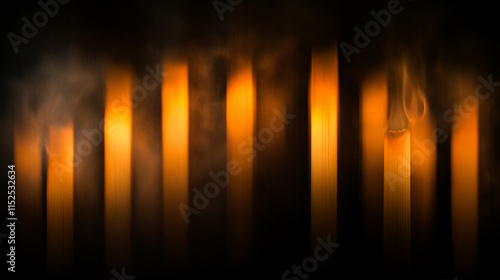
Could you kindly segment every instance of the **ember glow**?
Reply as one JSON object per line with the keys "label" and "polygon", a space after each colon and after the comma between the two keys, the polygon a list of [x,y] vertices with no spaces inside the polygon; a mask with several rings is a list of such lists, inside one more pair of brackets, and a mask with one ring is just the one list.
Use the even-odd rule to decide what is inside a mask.
{"label": "ember glow", "polygon": [[21,278],[80,279],[256,279],[265,278],[302,279],[483,279],[497,274],[500,252],[500,145],[500,34],[497,11],[479,3],[422,0],[338,1],[268,1],[260,0],[158,1],[150,0],[122,3],[57,0],[43,0],[29,4],[24,1],[8,1],[1,17],[4,42],[0,80],[0,168],[9,169],[7,190],[0,192],[0,201],[8,202],[0,223],[0,261],[14,268]]}
{"label": "ember glow", "polygon": [[337,237],[337,132],[338,110],[338,80],[337,51],[335,50],[313,52],[312,58],[309,96],[311,151],[311,238],[313,244],[318,236],[326,236],[331,235],[334,241]]}
{"label": "ember glow", "polygon": [[406,129],[395,131],[391,130],[387,132],[384,141],[384,173],[385,177],[384,184],[384,255],[386,268],[390,273],[404,274],[409,272],[410,266],[411,232],[411,171],[410,162],[411,150],[410,131]]}
{"label": "ember glow", "polygon": [[[455,269],[463,275],[474,275],[477,268],[478,219],[478,145],[479,141],[478,114],[478,109],[470,112],[467,118],[462,119],[462,123],[451,133],[451,199],[453,264]],[[462,82],[459,92],[459,96],[465,96],[473,90],[472,83]]]}
{"label": "ember glow", "polygon": [[[43,134],[43,128],[33,119],[22,124],[18,124],[15,129],[14,136],[14,161],[16,168],[16,180],[17,184],[23,186],[26,191],[17,193],[17,208],[18,218],[25,220],[25,223],[19,223],[18,232],[18,240],[24,242],[27,248],[30,248],[32,259],[34,261],[42,256],[45,229],[43,214],[45,210],[43,206],[44,194],[44,187],[42,170],[44,163],[42,162],[43,154],[42,144]],[[66,161],[62,161],[63,166]]]}
{"label": "ember glow", "polygon": [[188,66],[186,61],[182,61],[174,62],[166,60],[163,65],[163,72],[167,74],[163,76],[162,95],[162,138],[163,146],[163,206],[165,246],[164,250],[169,262],[174,262],[181,266],[185,266],[187,259],[187,225],[181,215],[179,215],[179,204],[188,205],[188,145],[189,141],[188,74]]}
{"label": "ember glow", "polygon": [[106,101],[105,110],[104,145],[105,153],[104,157],[105,163],[105,237],[107,261],[109,266],[113,267],[130,262],[131,203],[131,142],[132,118],[131,97],[131,70],[124,66],[109,66],[106,78]]}
{"label": "ember glow", "polygon": [[233,176],[228,186],[228,231],[229,261],[234,262],[238,265],[242,265],[248,262],[251,255],[252,239],[252,214],[253,192],[253,157],[242,153],[240,149],[241,144],[253,139],[255,127],[255,110],[256,98],[252,63],[250,59],[245,58],[241,58],[232,65],[229,70],[227,84],[226,109],[227,143],[227,157],[228,161],[237,161],[242,171],[237,176]]}
{"label": "ember glow", "polygon": [[47,256],[48,270],[51,275],[56,275],[70,271],[73,263],[73,219],[74,207],[73,203],[74,197],[74,172],[73,168],[74,148],[74,132],[73,123],[62,126],[54,125],[50,126],[48,130],[47,151]]}
{"label": "ember glow", "polygon": [[366,78],[362,83],[360,106],[362,155],[363,157],[362,162],[363,198],[365,221],[365,230],[371,233],[368,238],[372,240],[376,240],[375,232],[379,231],[383,202],[383,184],[384,172],[383,168],[384,154],[384,136],[387,129],[388,113],[388,78],[385,70],[380,70]]}

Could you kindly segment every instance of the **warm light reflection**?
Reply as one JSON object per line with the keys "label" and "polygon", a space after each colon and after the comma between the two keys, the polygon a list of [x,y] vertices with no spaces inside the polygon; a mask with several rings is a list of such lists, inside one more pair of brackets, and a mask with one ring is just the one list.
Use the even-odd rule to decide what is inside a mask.
{"label": "warm light reflection", "polygon": [[108,66],[106,81],[105,123],[104,134],[105,164],[105,216],[106,250],[108,265],[113,268],[122,267],[130,262],[131,199],[131,121],[132,114],[131,107],[131,70],[126,67],[115,66]]}
{"label": "warm light reflection", "polygon": [[166,255],[170,263],[176,263],[181,266],[185,265],[187,254],[187,226],[178,208],[180,204],[189,205],[188,200],[188,168],[189,118],[188,75],[188,66],[187,61],[165,61],[163,65],[163,72],[169,73],[163,77],[162,92],[163,167],[163,193],[165,248]]}
{"label": "warm light reflection", "polygon": [[251,253],[252,240],[252,205],[253,197],[252,193],[253,179],[253,157],[247,153],[241,153],[239,146],[243,143],[248,143],[253,144],[251,140],[254,134],[255,116],[255,107],[256,97],[252,65],[250,59],[243,59],[233,62],[228,73],[226,105],[227,153],[228,162],[235,160],[241,168],[241,173],[232,177],[229,186],[227,187],[228,203],[228,236],[229,256],[235,263],[239,264],[246,263]]}
{"label": "warm light reflection", "polygon": [[383,168],[384,156],[384,135],[387,130],[388,112],[388,77],[386,71],[379,71],[366,78],[363,82],[361,90],[360,110],[361,118],[362,166],[363,197],[365,224],[365,231],[369,233],[370,242],[377,242],[375,233],[381,232],[382,223],[381,219],[383,203],[383,184],[384,172]]}
{"label": "warm light reflection", "polygon": [[337,49],[326,51],[313,51],[312,58],[309,99],[310,119],[311,153],[311,236],[312,242],[316,242],[316,238],[331,235],[334,242],[337,238],[337,144],[338,100],[338,78]]}
{"label": "warm light reflection", "polygon": [[[474,275],[476,268],[477,248],[478,236],[478,142],[478,110],[467,111],[467,118],[459,117],[462,121],[451,134],[451,201],[452,223],[452,244],[454,267],[457,274],[467,276]],[[461,96],[466,96],[467,93],[473,93],[475,89],[471,86],[465,86],[461,88]]]}
{"label": "warm light reflection", "polygon": [[46,144],[47,157],[47,259],[48,269],[50,274],[59,274],[65,271],[68,272],[71,268],[73,257],[73,197],[74,191],[73,187],[74,171],[73,166],[74,148],[74,134],[73,123],[62,126],[52,125],[48,127],[47,146]]}
{"label": "warm light reflection", "polygon": [[410,164],[411,142],[410,131],[406,129],[395,131],[387,131],[384,141],[384,247],[384,256],[386,268],[389,273],[409,272],[410,266],[411,232],[411,168]]}

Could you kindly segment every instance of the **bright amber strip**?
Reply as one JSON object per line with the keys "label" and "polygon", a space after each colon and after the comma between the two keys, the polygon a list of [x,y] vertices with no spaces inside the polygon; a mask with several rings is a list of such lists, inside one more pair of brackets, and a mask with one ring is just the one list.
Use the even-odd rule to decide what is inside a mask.
{"label": "bright amber strip", "polygon": [[332,235],[332,240],[336,240],[337,236],[337,139],[338,117],[338,72],[337,49],[327,51],[313,52],[312,56],[309,99],[310,121],[311,153],[311,238],[313,243],[319,237],[324,238],[329,235]]}
{"label": "bright amber strip", "polygon": [[467,112],[471,115],[466,118],[462,118],[462,123],[451,133],[451,197],[452,231],[452,246],[454,267],[458,275],[473,276],[475,272],[477,264],[478,224],[478,110]]}
{"label": "bright amber strip", "polygon": [[25,260],[35,262],[45,254],[45,238],[44,199],[42,169],[42,132],[41,125],[37,124],[34,118],[17,123],[14,133],[14,161],[16,174],[15,179],[15,184],[22,187],[24,191],[16,193],[16,215],[18,219],[24,221],[16,226],[16,239],[20,244],[18,253],[23,254],[23,250],[30,253]]}
{"label": "bright amber strip", "polygon": [[[365,223],[365,230],[372,236],[381,229],[381,220],[383,200],[383,180],[384,172],[383,168],[384,154],[384,137],[387,130],[388,114],[388,80],[387,73],[383,71],[379,71],[366,78],[363,82],[361,90],[360,110],[361,118],[362,161],[362,169],[363,199]],[[375,239],[370,242],[380,242]]]}
{"label": "bright amber strip", "polygon": [[188,65],[187,61],[177,61],[177,62],[165,60],[163,64],[163,72],[169,73],[163,77],[162,94],[163,167],[163,193],[165,248],[166,253],[169,262],[176,262],[180,265],[184,265],[187,257],[187,223],[179,213],[179,204],[189,205],[188,200],[189,195],[188,188],[189,127],[189,108],[188,85]]}
{"label": "bright amber strip", "polygon": [[399,271],[408,272],[410,268],[411,232],[411,139],[409,130],[405,129],[396,131],[387,131],[384,141],[384,242],[384,252],[386,264],[386,268],[393,272]]}
{"label": "bright amber strip", "polygon": [[74,155],[74,135],[73,122],[63,126],[51,125],[48,129],[48,136],[46,149],[47,153],[47,259],[49,274],[60,274],[64,271],[68,272],[71,268],[73,257],[73,196],[74,191],[73,187],[74,171],[73,161]]}
{"label": "bright amber strip", "polygon": [[111,269],[122,267],[130,262],[131,203],[131,145],[132,131],[131,84],[132,74],[128,67],[108,66],[106,82],[105,121],[104,134],[105,164],[105,236],[107,262]]}
{"label": "bright amber strip", "polygon": [[241,173],[232,177],[227,189],[228,201],[228,242],[230,259],[238,263],[245,263],[251,251],[252,227],[252,205],[253,197],[252,193],[253,179],[253,159],[251,154],[239,152],[239,146],[243,143],[252,143],[252,138],[254,134],[256,97],[253,72],[251,61],[242,59],[230,67],[228,75],[226,105],[227,153],[227,160],[237,162],[241,168]]}

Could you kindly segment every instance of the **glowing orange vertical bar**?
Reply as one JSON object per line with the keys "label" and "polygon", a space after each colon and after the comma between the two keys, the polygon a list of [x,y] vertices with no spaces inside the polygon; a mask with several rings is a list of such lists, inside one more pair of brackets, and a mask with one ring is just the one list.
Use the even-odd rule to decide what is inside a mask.
{"label": "glowing orange vertical bar", "polygon": [[49,274],[62,274],[70,272],[73,258],[73,187],[74,171],[73,166],[74,148],[74,135],[73,122],[63,126],[52,125],[48,127],[47,152],[47,261]]}
{"label": "glowing orange vertical bar", "polygon": [[385,177],[384,182],[384,256],[386,268],[386,273],[399,275],[408,273],[410,269],[411,237],[411,151],[411,139],[409,130],[404,129],[396,131],[391,130],[387,132],[384,141],[384,173]]}
{"label": "glowing orange vertical bar", "polygon": [[168,263],[175,263],[177,267],[181,266],[185,266],[187,257],[187,223],[179,213],[179,204],[189,205],[188,200],[189,195],[188,190],[188,162],[189,153],[188,149],[189,145],[189,112],[188,65],[187,61],[177,61],[177,62],[165,60],[163,64],[163,72],[169,73],[163,77],[162,92],[162,115],[163,145],[163,187],[165,250]]}
{"label": "glowing orange vertical bar", "polygon": [[335,242],[337,238],[337,139],[338,117],[338,72],[337,49],[332,50],[312,53],[312,58],[309,99],[310,121],[311,155],[311,236],[313,248],[315,247],[314,243],[318,237],[325,238],[330,234]]}
{"label": "glowing orange vertical bar", "polygon": [[[16,171],[16,184],[22,187],[22,191],[16,193],[17,218],[22,222],[17,224],[16,239],[19,244],[17,248],[20,255],[25,255],[25,261],[36,263],[39,259],[45,255],[44,237],[45,225],[43,199],[44,201],[42,174],[42,131],[41,126],[34,121],[34,118],[17,124],[14,133],[14,160]],[[42,265],[38,265],[33,269],[40,269]]]}
{"label": "glowing orange vertical bar", "polygon": [[360,105],[361,123],[362,157],[362,170],[363,198],[365,225],[365,231],[370,234],[368,242],[374,245],[380,243],[381,235],[376,236],[378,232],[382,233],[383,191],[383,182],[384,172],[383,168],[384,156],[384,135],[387,130],[388,114],[388,77],[386,71],[380,71],[371,75],[364,80],[362,84]]}
{"label": "glowing orange vertical bar", "polygon": [[131,102],[131,70],[126,67],[115,66],[108,66],[106,81],[105,122],[104,133],[105,165],[105,234],[106,252],[109,269],[118,269],[130,263],[130,255],[131,207],[131,136],[132,124],[131,119],[132,115]]}
{"label": "glowing orange vertical bar", "polygon": [[473,276],[476,270],[478,235],[478,130],[478,110],[468,112],[470,115],[466,118],[462,118],[462,123],[451,133],[451,201],[452,223],[452,244],[454,268],[458,277],[468,277]]}
{"label": "glowing orange vertical bar", "polygon": [[42,152],[41,148],[42,138],[40,126],[32,125],[27,127],[16,127],[14,137],[14,159],[16,167],[16,171],[19,176],[16,180],[17,183],[26,187],[26,188],[30,190],[25,192],[26,196],[26,203],[33,203],[43,196],[41,196],[42,190]]}
{"label": "glowing orange vertical bar", "polygon": [[249,259],[251,254],[252,238],[253,166],[251,156],[242,153],[238,150],[241,143],[251,141],[254,134],[255,116],[255,107],[256,97],[251,59],[242,59],[237,61],[230,67],[228,75],[226,105],[227,153],[228,162],[233,161],[238,163],[242,171],[236,176],[231,177],[231,180],[227,189],[228,199],[228,236],[229,258],[234,262],[238,264],[245,264]]}

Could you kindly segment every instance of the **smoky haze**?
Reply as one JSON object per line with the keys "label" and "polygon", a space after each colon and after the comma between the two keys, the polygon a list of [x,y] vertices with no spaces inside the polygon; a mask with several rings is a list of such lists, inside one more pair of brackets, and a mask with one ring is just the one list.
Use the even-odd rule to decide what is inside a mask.
{"label": "smoky haze", "polygon": [[[75,118],[75,145],[88,140],[82,132],[97,129],[104,115],[105,65],[109,62],[131,66],[134,86],[141,85],[149,67],[155,70],[165,57],[187,59],[189,67],[189,187],[201,189],[212,180],[208,173],[224,170],[227,162],[225,101],[228,63],[231,59],[230,46],[234,43],[242,54],[251,54],[255,75],[258,113],[255,128],[267,128],[275,103],[281,113],[283,105],[297,117],[255,160],[255,250],[260,267],[271,269],[278,277],[293,264],[309,255],[308,241],[310,237],[308,105],[307,97],[312,49],[330,48],[343,42],[355,47],[356,26],[364,32],[367,23],[376,21],[371,13],[387,9],[390,0],[333,1],[295,0],[243,0],[230,11],[225,11],[221,22],[212,0],[140,1],[93,1],[71,0],[58,5],[58,11],[25,43],[20,43],[16,52],[7,36],[11,32],[23,37],[23,16],[32,23],[34,14],[42,10],[37,1],[7,1],[0,8],[0,118],[0,166],[4,167],[13,162],[13,130],[15,123],[34,120],[42,125],[63,124]],[[442,114],[454,102],[457,79],[464,75],[473,80],[479,75],[486,77],[492,72],[495,81],[500,80],[500,33],[497,11],[487,0],[470,2],[419,0],[399,0],[403,11],[392,15],[389,23],[348,61],[342,50],[338,49],[340,98],[339,127],[339,189],[340,236],[342,240],[344,272],[348,275],[366,273],[365,277],[373,277],[370,268],[360,270],[359,256],[367,255],[361,239],[359,191],[359,91],[363,78],[382,67],[393,68],[406,56],[410,62],[408,70],[421,88],[439,126],[450,136],[450,124],[443,121]],[[133,236],[135,253],[153,256],[155,260],[144,258],[136,265],[138,276],[154,276],[164,272],[161,263],[161,224],[154,222],[161,218],[161,84],[133,109],[134,165],[133,170],[134,226],[144,230]],[[111,277],[102,267],[103,251],[103,144],[99,143],[76,170],[75,203],[77,224],[75,228],[76,251],[83,253],[76,257],[76,271],[85,271],[92,265],[92,272]],[[219,272],[225,270],[226,196],[223,191],[199,216],[193,216],[189,231],[191,262],[195,267]],[[482,154],[487,154],[482,163],[492,167],[484,181],[489,188],[482,201],[489,212],[498,213],[499,184],[500,150],[491,143],[500,143],[499,97],[493,97],[483,104],[482,118],[491,121],[482,128]],[[449,144],[445,143],[440,149],[439,182],[448,187],[438,189],[438,200],[449,201]],[[441,222],[438,241],[447,244],[449,204],[438,206],[437,215]],[[448,256],[446,245],[439,245],[432,260],[439,263]],[[499,230],[494,221],[497,215],[486,213],[488,223],[482,227]],[[484,246],[489,253],[498,251],[498,241],[492,241],[493,247]],[[488,241],[497,239],[493,231],[482,236]],[[366,264],[373,263],[375,258],[368,254]],[[491,267],[496,267],[497,262],[490,260]],[[3,191],[0,200],[7,201]],[[151,208],[140,207],[151,202]]]}

